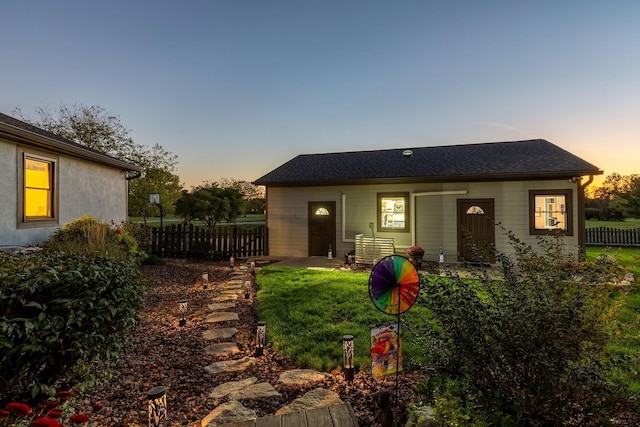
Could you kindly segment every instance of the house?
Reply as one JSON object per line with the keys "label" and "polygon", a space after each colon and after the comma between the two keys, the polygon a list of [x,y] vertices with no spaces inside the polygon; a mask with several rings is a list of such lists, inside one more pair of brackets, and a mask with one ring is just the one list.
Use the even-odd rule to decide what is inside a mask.
{"label": "house", "polygon": [[330,247],[335,257],[355,248],[375,261],[377,245],[392,244],[395,252],[417,243],[425,249],[425,260],[439,261],[441,253],[447,263],[462,260],[477,261],[473,248],[483,251],[484,262],[496,262],[486,247],[492,243],[500,251],[511,253],[506,236],[497,223],[526,242],[535,245],[537,236],[562,234],[564,249],[579,253],[584,246],[584,190],[602,170],[544,139],[418,148],[300,155],[256,180],[253,184],[266,186],[266,221],[269,231],[268,254],[277,257],[327,256]]}
{"label": "house", "polygon": [[81,216],[90,215],[102,221],[121,221],[127,219],[128,180],[140,176],[143,170],[136,166],[87,148],[4,114],[0,113],[0,207],[0,247],[33,245],[45,241],[57,227]]}

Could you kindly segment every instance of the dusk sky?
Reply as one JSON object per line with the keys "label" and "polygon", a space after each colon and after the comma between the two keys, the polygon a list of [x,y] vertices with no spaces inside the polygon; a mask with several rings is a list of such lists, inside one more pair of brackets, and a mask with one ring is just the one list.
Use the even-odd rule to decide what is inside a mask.
{"label": "dusk sky", "polygon": [[225,177],[252,181],[299,154],[476,143],[544,138],[605,170],[603,175],[640,173],[640,1],[388,1],[274,0],[180,1],[4,0],[0,9],[0,37],[3,46],[0,73],[0,112],[10,115],[19,106],[27,117],[36,118],[34,107],[81,104],[102,106],[119,117],[136,143],[151,145],[158,143],[179,157],[178,174],[187,187]]}

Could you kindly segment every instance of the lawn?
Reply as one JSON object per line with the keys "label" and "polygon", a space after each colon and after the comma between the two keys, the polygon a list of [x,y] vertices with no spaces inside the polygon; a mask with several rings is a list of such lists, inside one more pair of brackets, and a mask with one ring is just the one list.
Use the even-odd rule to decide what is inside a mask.
{"label": "lawn", "polygon": [[590,220],[586,220],[585,228],[607,227],[611,228],[624,229],[631,229],[640,228],[640,219],[628,218],[623,221],[606,221]]}
{"label": "lawn", "polygon": [[[268,328],[268,340],[278,352],[292,359],[301,366],[324,370],[329,370],[342,365],[342,337],[346,334],[354,335],[356,368],[365,370],[370,368],[370,327],[385,322],[395,321],[396,317],[379,312],[371,302],[368,292],[369,273],[360,273],[301,269],[274,266],[263,268],[258,278],[259,291],[256,307],[259,319],[266,321]],[[616,362],[609,373],[614,382],[627,385],[632,392],[640,394],[640,345],[638,315],[640,311],[640,289],[636,288],[627,295],[626,303],[620,313],[615,338],[609,349]],[[412,309],[402,315],[404,366],[409,369],[427,362],[423,351],[415,345],[411,332],[420,328],[430,317],[428,311],[416,304]],[[636,277],[640,277],[637,257],[640,253],[640,249],[625,248],[609,252],[619,258],[621,264],[633,271]],[[593,259],[607,249],[591,247],[587,250],[588,259]]]}
{"label": "lawn", "polygon": [[[264,222],[265,218],[264,214],[246,214],[248,215],[239,217],[233,222],[236,224],[258,222]],[[173,214],[168,214],[163,216],[163,225],[167,225],[183,223],[183,218],[177,217]],[[156,227],[160,225],[160,217],[151,217],[146,220],[147,225]],[[133,223],[144,223],[144,218],[132,216],[128,220]],[[195,220],[191,222],[197,226],[204,227],[206,226],[201,220]],[[227,225],[227,223],[220,223],[217,225]]]}

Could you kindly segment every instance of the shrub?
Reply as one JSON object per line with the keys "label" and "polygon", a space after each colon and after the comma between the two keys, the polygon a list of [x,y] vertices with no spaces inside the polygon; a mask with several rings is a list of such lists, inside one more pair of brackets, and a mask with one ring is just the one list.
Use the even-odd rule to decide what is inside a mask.
{"label": "shrub", "polygon": [[90,216],[85,216],[72,221],[55,231],[49,240],[44,245],[44,250],[55,250],[70,253],[84,254],[88,253],[106,256],[117,259],[127,259],[140,260],[144,259],[144,253],[139,250],[137,241],[128,231],[138,232],[134,226],[115,224],[112,220],[111,224],[102,223]]}
{"label": "shrub", "polygon": [[[116,259],[94,253],[70,254],[49,250],[30,254],[18,254],[0,253],[0,317],[2,321],[0,332],[0,403],[30,397],[35,400],[39,395],[52,393],[51,384],[75,381],[74,375],[86,375],[93,361],[113,358],[123,348],[125,334],[136,326],[142,300],[143,288],[137,263],[127,259]],[[103,236],[96,227],[95,242]],[[77,228],[73,228],[68,234],[76,233]]]}
{"label": "shrub", "polygon": [[[496,257],[502,266],[505,280],[496,280],[484,269],[473,280],[461,278],[456,272],[448,272],[447,277],[425,277],[419,303],[430,310],[437,324],[433,327],[424,329],[423,346],[430,357],[435,374],[457,383],[459,387],[447,387],[446,401],[460,399],[464,407],[484,411],[477,419],[512,420],[503,425],[558,425],[570,419],[589,396],[600,397],[607,386],[601,379],[599,368],[608,338],[609,326],[614,317],[612,312],[623,303],[620,297],[617,304],[610,304],[615,288],[611,285],[621,272],[611,257],[603,257],[591,263],[579,263],[562,251],[561,240],[540,239],[537,249],[523,243],[511,233],[506,233],[515,253],[511,258],[499,252]],[[422,387],[432,402],[443,404],[433,387]]]}

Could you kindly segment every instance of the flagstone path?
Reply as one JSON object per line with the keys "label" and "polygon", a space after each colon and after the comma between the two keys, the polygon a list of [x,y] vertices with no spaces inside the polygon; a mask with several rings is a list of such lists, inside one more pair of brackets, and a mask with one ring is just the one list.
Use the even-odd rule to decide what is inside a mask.
{"label": "flagstone path", "polygon": [[[213,297],[207,308],[212,311],[205,317],[204,322],[211,327],[203,332],[202,336],[206,344],[203,351],[214,359],[225,357],[228,359],[215,361],[204,367],[205,372],[213,376],[221,374],[236,374],[238,379],[220,384],[207,393],[209,398],[226,402],[220,404],[195,426],[208,427],[242,423],[252,426],[257,419],[256,412],[244,406],[241,401],[280,399],[281,393],[269,382],[258,382],[258,378],[254,377],[243,378],[243,373],[257,363],[257,358],[241,355],[237,359],[229,358],[242,353],[235,339],[238,330],[235,326],[240,320],[234,309],[238,300],[245,297],[245,281],[252,283],[252,275],[247,267],[242,266],[231,272],[229,281],[221,285],[219,293]],[[287,416],[299,411],[308,411],[318,408],[331,408],[345,404],[336,392],[317,387],[278,410],[271,418],[280,426],[277,416]],[[307,385],[322,381],[332,375],[307,369],[295,369],[281,373],[276,385]],[[342,425],[358,427],[354,416],[352,422]],[[301,420],[307,416],[301,412]],[[331,418],[331,414],[327,412],[325,416]]]}

